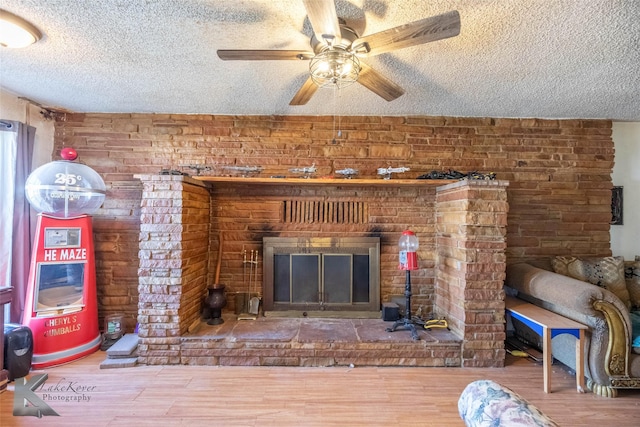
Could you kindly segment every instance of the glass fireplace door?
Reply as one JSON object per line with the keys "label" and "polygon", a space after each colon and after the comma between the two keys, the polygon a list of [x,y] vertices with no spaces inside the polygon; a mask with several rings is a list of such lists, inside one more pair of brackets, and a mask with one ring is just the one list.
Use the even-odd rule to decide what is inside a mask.
{"label": "glass fireplace door", "polygon": [[274,254],[274,303],[280,305],[290,305],[290,308],[308,309],[323,308],[327,309],[349,306],[360,303],[369,303],[369,255],[340,254],[328,254],[311,253],[307,254]]}
{"label": "glass fireplace door", "polygon": [[369,314],[380,313],[380,243],[378,237],[348,237],[318,238],[263,237],[264,271],[263,303],[265,312],[294,311],[350,311],[354,313]]}
{"label": "glass fireplace door", "polygon": [[321,291],[320,262],[321,258],[319,254],[294,254],[290,256],[290,274],[291,280],[289,282],[290,289],[289,293],[291,296],[290,303],[295,304],[300,304],[317,303],[321,300],[320,295]]}

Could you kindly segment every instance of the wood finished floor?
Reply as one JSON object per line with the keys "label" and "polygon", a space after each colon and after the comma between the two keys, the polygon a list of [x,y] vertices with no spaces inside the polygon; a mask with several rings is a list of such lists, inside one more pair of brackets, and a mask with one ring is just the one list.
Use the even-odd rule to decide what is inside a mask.
{"label": "wood finished floor", "polygon": [[[575,393],[575,378],[561,365],[554,365],[552,376],[552,393],[544,394],[542,365],[509,356],[505,368],[457,368],[341,367],[319,368],[281,367],[157,366],[142,366],[118,369],[100,369],[99,365],[107,355],[100,351],[88,357],[63,366],[32,372],[49,374],[44,388],[71,386],[95,387],[84,394],[90,401],[44,400],[60,415],[39,418],[12,415],[14,382],[0,396],[0,425],[4,427],[15,426],[164,426],[318,426],[464,426],[457,412],[457,398],[468,383],[477,379],[492,379],[514,390],[564,426],[637,426],[640,418],[640,391],[621,391],[616,399]],[[82,394],[67,390],[49,393],[60,399]],[[45,391],[37,391],[37,395],[42,397]]]}

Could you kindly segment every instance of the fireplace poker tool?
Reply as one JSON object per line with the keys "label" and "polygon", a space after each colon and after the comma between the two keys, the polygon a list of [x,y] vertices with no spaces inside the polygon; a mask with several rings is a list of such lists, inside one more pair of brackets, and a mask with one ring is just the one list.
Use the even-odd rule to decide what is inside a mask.
{"label": "fireplace poker tool", "polygon": [[243,250],[243,285],[247,285],[246,280],[246,264],[249,263],[250,267],[249,280],[249,284],[247,288],[247,292],[245,294],[246,297],[243,299],[242,308],[242,312],[238,316],[238,320],[255,320],[256,316],[250,313],[249,314],[250,306],[249,308],[250,300],[250,290],[252,274],[252,267],[251,258],[253,258],[253,250],[251,251],[250,256],[250,260],[247,260],[247,254],[246,250]]}
{"label": "fireplace poker tool", "polygon": [[249,267],[250,271],[249,275],[248,292],[247,307],[247,311],[250,312],[250,302],[252,289],[253,271],[253,264],[254,250],[250,251],[249,263]]}
{"label": "fireplace poker tool", "polygon": [[258,289],[257,279],[258,265],[258,250],[252,251],[251,258],[250,266],[254,268],[253,281],[250,285],[252,291],[255,287],[256,295],[251,297],[249,305],[249,313],[255,315],[259,314],[259,307],[260,301]]}

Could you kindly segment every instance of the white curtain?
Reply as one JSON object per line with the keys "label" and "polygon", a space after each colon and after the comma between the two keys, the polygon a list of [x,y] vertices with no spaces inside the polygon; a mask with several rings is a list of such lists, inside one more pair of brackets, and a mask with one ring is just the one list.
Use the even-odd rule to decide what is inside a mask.
{"label": "white curtain", "polygon": [[9,313],[4,313],[5,320],[17,323],[21,321],[27,284],[31,250],[31,231],[30,208],[25,196],[24,184],[31,170],[31,164],[35,135],[35,128],[16,121],[0,120],[0,286],[12,286],[14,289]]}

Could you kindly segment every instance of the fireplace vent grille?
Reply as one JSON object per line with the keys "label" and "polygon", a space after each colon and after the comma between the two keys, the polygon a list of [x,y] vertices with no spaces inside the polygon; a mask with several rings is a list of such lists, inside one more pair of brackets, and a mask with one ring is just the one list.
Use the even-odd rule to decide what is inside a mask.
{"label": "fireplace vent grille", "polygon": [[366,223],[368,217],[367,212],[367,203],[363,202],[345,201],[325,201],[303,200],[287,200],[283,202],[284,223],[317,223],[340,224],[362,224]]}

